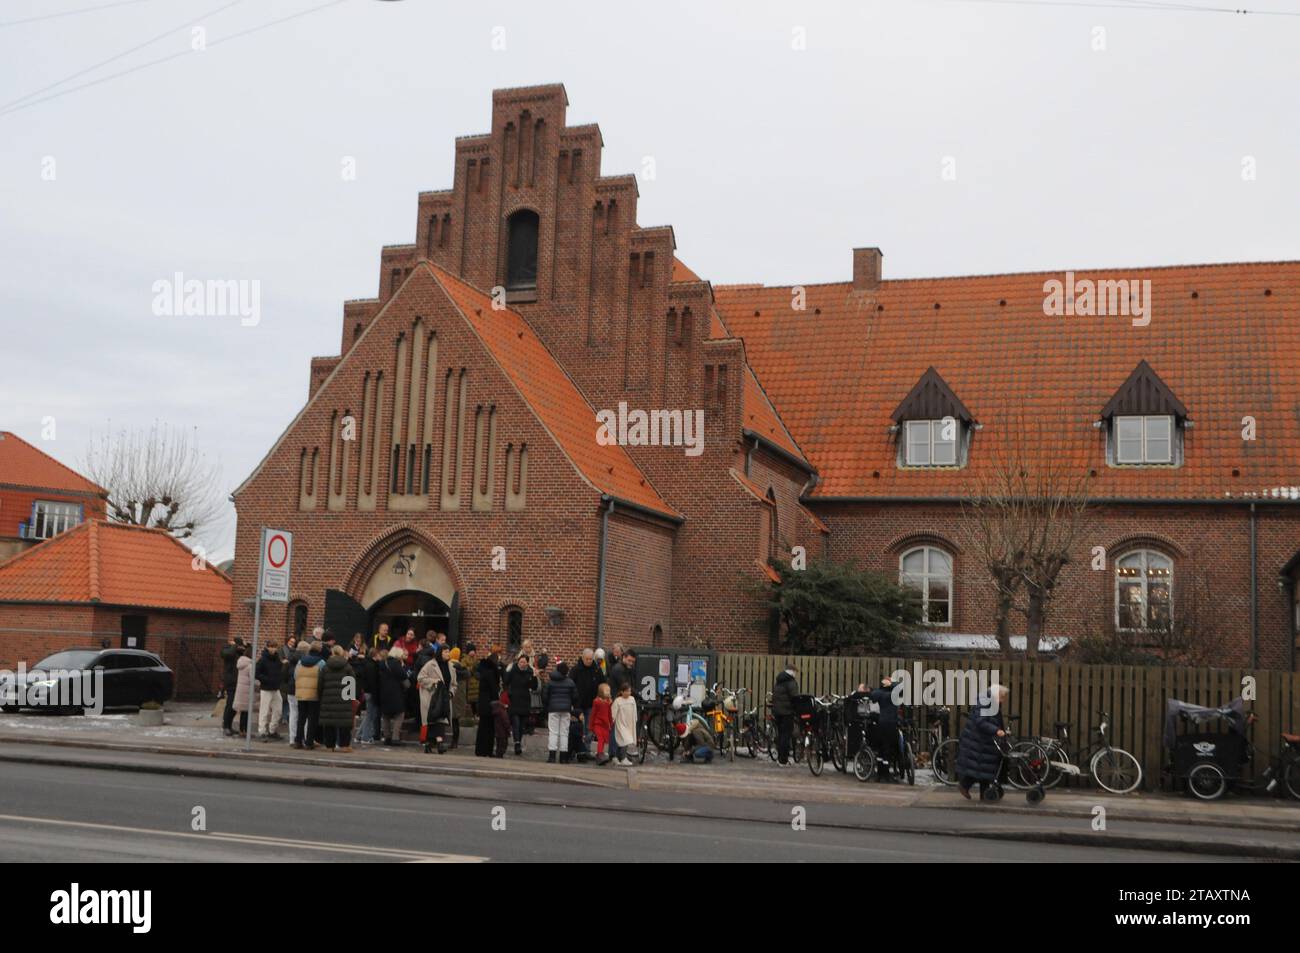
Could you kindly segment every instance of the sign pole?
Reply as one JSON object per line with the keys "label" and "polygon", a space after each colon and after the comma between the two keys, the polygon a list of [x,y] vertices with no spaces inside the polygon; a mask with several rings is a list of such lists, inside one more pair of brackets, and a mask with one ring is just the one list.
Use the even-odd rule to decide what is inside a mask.
{"label": "sign pole", "polygon": [[[250,675],[250,682],[248,696],[248,703],[249,707],[245,751],[250,753],[252,745],[252,735],[255,721],[254,714],[254,690],[256,683],[255,673],[259,636],[263,570],[263,564],[266,557],[266,545],[260,547],[255,600],[253,634],[252,641]],[[266,536],[264,527],[262,537]]]}

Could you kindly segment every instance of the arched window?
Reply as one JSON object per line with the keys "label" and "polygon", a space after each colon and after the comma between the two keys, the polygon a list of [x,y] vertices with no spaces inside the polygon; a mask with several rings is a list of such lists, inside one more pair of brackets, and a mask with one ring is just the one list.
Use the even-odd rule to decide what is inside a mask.
{"label": "arched window", "polygon": [[529,290],[537,288],[537,272],[539,220],[537,213],[525,209],[513,213],[508,220],[508,236],[506,286],[507,290]]}
{"label": "arched window", "polygon": [[943,550],[930,546],[921,546],[909,550],[900,557],[900,584],[917,589],[922,596],[922,621],[930,625],[948,626],[952,624],[952,594],[953,580],[952,557]]}
{"label": "arched window", "polygon": [[1156,551],[1143,549],[1129,552],[1116,561],[1116,627],[1122,630],[1168,629],[1171,620],[1173,564],[1170,558]]}
{"label": "arched window", "polygon": [[663,627],[657,623],[652,627],[651,638],[651,643],[653,647],[659,647],[663,646],[664,642]]}
{"label": "arched window", "polygon": [[775,558],[780,551],[779,543],[780,539],[779,518],[775,494],[773,488],[769,487],[766,492],[766,497],[770,504],[770,512],[768,554],[769,558]]}
{"label": "arched window", "polygon": [[288,615],[288,630],[285,638],[292,637],[299,640],[307,633],[308,611],[308,606],[302,602],[296,602],[291,606]]}
{"label": "arched window", "polygon": [[515,606],[508,606],[501,610],[502,628],[501,639],[506,648],[507,653],[511,654],[518,651],[524,639],[523,630],[523,610]]}

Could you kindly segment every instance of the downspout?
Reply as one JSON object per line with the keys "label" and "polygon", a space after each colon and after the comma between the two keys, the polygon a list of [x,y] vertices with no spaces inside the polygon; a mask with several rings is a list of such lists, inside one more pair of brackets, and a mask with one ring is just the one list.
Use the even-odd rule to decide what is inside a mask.
{"label": "downspout", "polygon": [[606,573],[606,560],[609,516],[613,512],[615,505],[614,497],[602,495],[602,502],[607,504],[602,513],[598,558],[598,578],[596,598],[595,647],[600,648],[602,644],[604,613],[604,600]]}
{"label": "downspout", "polygon": [[1258,668],[1259,660],[1258,592],[1257,583],[1257,519],[1256,504],[1251,502],[1249,511],[1250,551],[1250,595],[1251,599],[1250,608],[1251,632],[1251,668]]}

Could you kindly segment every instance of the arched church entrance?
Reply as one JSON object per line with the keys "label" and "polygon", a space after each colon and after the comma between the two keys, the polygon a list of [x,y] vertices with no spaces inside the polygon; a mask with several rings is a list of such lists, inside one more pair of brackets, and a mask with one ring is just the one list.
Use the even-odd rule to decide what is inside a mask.
{"label": "arched church entrance", "polygon": [[381,624],[387,624],[391,635],[397,639],[413,628],[417,638],[445,633],[451,645],[459,645],[461,600],[452,574],[440,555],[412,533],[404,533],[377,546],[375,552],[358,565],[349,586],[350,591],[330,590],[326,592],[326,626],[342,641],[350,641],[354,632],[362,632],[368,643]]}

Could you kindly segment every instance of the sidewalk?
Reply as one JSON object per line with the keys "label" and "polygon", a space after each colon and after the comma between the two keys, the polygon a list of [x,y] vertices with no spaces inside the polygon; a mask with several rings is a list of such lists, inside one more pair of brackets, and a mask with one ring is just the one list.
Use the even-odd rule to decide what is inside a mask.
{"label": "sidewalk", "polygon": [[319,773],[312,783],[331,784],[332,768],[349,769],[338,785],[355,787],[366,771],[381,772],[387,777],[466,778],[575,786],[593,791],[654,792],[700,798],[749,799],[800,805],[815,804],[977,813],[981,816],[1000,815],[1010,824],[1018,816],[1093,819],[1097,806],[1105,808],[1107,820],[1155,824],[1300,834],[1300,804],[1268,798],[1230,797],[1221,803],[1203,803],[1184,796],[1155,793],[1118,796],[1083,788],[1050,790],[1044,803],[1030,807],[1020,792],[1011,791],[997,804],[964,801],[954,788],[934,784],[920,774],[916,786],[872,782],[863,784],[828,767],[821,778],[813,777],[805,765],[781,766],[766,758],[716,761],[711,765],[669,764],[662,760],[632,767],[545,764],[544,736],[526,738],[524,756],[487,759],[473,757],[473,729],[464,730],[460,749],[426,756],[418,743],[408,742],[399,747],[359,745],[352,754],[294,750],[285,742],[254,741],[247,751],[244,740],[223,737],[218,719],[210,718],[211,705],[175,704],[167,709],[167,721],[162,728],[140,728],[131,714],[78,718],[32,714],[0,716],[0,760],[21,761],[38,746],[56,746],[67,763],[77,763],[79,750],[198,757],[224,765],[286,765]]}

